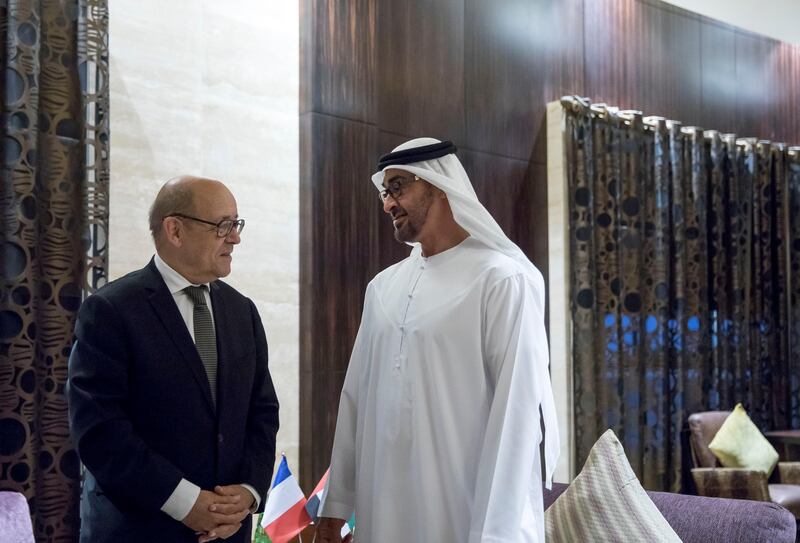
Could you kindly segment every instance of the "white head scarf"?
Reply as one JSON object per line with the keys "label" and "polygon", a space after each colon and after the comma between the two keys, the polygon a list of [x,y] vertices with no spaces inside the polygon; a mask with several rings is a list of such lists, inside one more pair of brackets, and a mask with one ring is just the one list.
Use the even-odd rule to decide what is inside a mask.
{"label": "white head scarf", "polygon": [[[396,169],[409,172],[430,183],[446,193],[455,221],[469,233],[471,237],[489,247],[505,254],[521,264],[528,280],[533,285],[543,311],[545,306],[545,288],[543,276],[517,245],[508,238],[491,215],[480,202],[465,170],[455,154],[451,153],[439,158],[406,164],[393,164],[372,175],[372,180],[379,192],[384,190],[383,182],[386,169]],[[539,368],[540,381],[543,385],[541,397],[541,406],[545,427],[545,439],[544,456],[547,487],[551,487],[552,477],[558,459],[560,444],[552,390],[548,368],[550,361],[544,361]],[[413,139],[391,150],[395,152],[440,143],[440,140],[425,137]],[[414,243],[413,255],[421,251],[420,243]]]}

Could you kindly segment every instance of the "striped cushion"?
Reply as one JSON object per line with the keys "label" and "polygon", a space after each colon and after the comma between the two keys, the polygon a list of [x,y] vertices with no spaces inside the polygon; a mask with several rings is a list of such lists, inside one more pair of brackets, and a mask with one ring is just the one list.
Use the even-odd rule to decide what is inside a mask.
{"label": "striped cushion", "polygon": [[660,542],[680,542],[680,539],[655,506],[637,479],[628,462],[621,444],[611,429],[607,430],[593,446],[581,472],[545,513],[546,538],[547,542],[574,542],[581,541],[604,542],[637,541]]}

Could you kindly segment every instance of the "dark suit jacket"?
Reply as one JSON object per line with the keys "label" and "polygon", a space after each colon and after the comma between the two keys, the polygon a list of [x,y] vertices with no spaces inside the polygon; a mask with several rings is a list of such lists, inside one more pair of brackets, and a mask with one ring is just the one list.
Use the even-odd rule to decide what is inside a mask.
{"label": "dark suit jacket", "polygon": [[[275,437],[278,427],[278,403],[269,371],[265,332],[253,302],[219,280],[210,284],[218,351],[218,379],[217,410],[213,408],[207,376],[190,334],[163,279],[152,261],[145,267],[113,282],[86,299],[80,309],[76,326],[76,342],[69,361],[68,396],[71,434],[86,470],[81,506],[82,527],[81,541],[118,543],[132,541],[197,542],[194,532],[159,510],[183,477],[208,491],[215,485],[250,483],[260,494],[263,511],[275,458]],[[249,541],[249,523],[228,541]]]}

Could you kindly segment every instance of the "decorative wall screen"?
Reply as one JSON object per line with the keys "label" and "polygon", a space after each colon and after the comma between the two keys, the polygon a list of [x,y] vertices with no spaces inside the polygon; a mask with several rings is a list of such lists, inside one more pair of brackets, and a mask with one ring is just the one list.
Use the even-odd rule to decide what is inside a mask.
{"label": "decorative wall screen", "polygon": [[5,74],[0,82],[0,161],[0,261],[2,272],[0,307],[0,489],[22,492],[28,500],[37,541],[78,541],[80,462],[69,438],[65,386],[75,318],[82,298],[107,281],[108,190],[109,172],[108,12],[106,0],[66,0],[58,1],[21,0],[0,3],[0,66]]}

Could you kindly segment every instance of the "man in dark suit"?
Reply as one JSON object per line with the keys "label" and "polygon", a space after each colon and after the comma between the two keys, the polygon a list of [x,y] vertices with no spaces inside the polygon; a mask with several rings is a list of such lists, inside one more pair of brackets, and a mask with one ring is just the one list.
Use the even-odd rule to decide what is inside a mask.
{"label": "man in dark suit", "polygon": [[150,211],[150,226],[157,252],[148,265],[113,282],[88,298],[80,309],[76,326],[76,341],[69,363],[68,393],[71,434],[86,470],[81,505],[81,542],[126,542],[130,541],[203,542],[219,538],[242,542],[250,540],[250,513],[262,511],[275,459],[275,438],[278,427],[278,402],[269,372],[265,332],[253,302],[218,279],[231,273],[231,253],[238,243],[245,220],[238,218],[236,202],[229,190],[219,181],[183,176],[167,183],[161,188]]}

